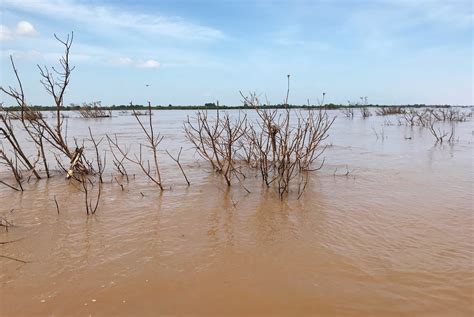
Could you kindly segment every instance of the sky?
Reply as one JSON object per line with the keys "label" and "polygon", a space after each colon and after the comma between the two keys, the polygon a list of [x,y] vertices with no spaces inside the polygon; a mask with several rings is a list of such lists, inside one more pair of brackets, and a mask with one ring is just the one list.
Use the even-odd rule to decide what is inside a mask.
{"label": "sky", "polygon": [[[71,51],[71,64],[75,66],[65,100],[65,104],[101,101],[103,105],[120,104],[145,104],[200,105],[218,100],[223,105],[241,105],[240,91],[256,93],[273,104],[282,103],[286,95],[287,75],[291,75],[290,104],[316,103],[324,91],[328,102],[343,104],[360,101],[360,97],[368,96],[368,102],[374,104],[441,104],[474,105],[473,88],[473,28],[474,12],[471,0],[289,0],[170,0],[158,1],[146,0],[122,1],[100,0],[0,0],[1,86],[16,85],[9,58],[12,54],[24,85],[27,101],[31,104],[52,105],[52,99],[41,86],[37,65],[56,66],[64,48],[54,38],[53,33],[64,38],[73,30],[74,39]],[[13,105],[13,100],[2,94],[0,102]]]}

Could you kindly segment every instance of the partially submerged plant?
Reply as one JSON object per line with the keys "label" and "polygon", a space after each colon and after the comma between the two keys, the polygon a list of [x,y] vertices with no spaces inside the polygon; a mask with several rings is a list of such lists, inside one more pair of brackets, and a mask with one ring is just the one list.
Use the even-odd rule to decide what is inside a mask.
{"label": "partially submerged plant", "polygon": [[463,112],[462,113],[459,109],[445,108],[441,108],[439,109],[434,110],[436,111],[432,111],[432,115],[439,121],[461,122],[464,122],[468,120],[468,118],[472,116],[472,112],[467,113]]}
{"label": "partially submerged plant", "polygon": [[365,119],[371,116],[372,116],[372,114],[368,108],[367,107],[363,107],[361,108],[360,109],[362,118]]}
{"label": "partially submerged plant", "polygon": [[80,114],[83,118],[102,118],[111,117],[111,110],[105,110],[101,108],[101,104],[100,101],[98,102],[84,103],[78,110]]}
{"label": "partially submerged plant", "polygon": [[[112,151],[115,159],[114,164],[122,175],[126,175],[125,169],[123,163],[124,160],[126,160],[140,167],[140,168],[145,175],[162,190],[164,190],[159,166],[158,153],[158,145],[162,142],[163,138],[159,133],[155,134],[151,113],[151,106],[149,106],[148,126],[148,130],[135,112],[134,111],[134,116],[140,126],[146,137],[147,145],[139,144],[139,154],[137,157],[136,153],[132,158],[126,150],[124,150],[119,144],[117,138],[113,139],[107,135],[110,147],[118,150],[122,158],[121,160],[117,160],[116,154]],[[151,167],[150,160],[145,160],[143,148],[147,148],[151,151],[153,158],[152,162],[154,169]]]}
{"label": "partially submerged plant", "polygon": [[[17,139],[11,123],[11,119],[19,119],[29,138],[35,143],[37,150],[37,161],[41,158],[45,172],[47,177],[50,177],[49,167],[46,156],[46,144],[54,150],[65,156],[70,160],[77,156],[77,152],[67,144],[67,131],[63,124],[62,110],[64,101],[64,96],[69,83],[71,74],[74,69],[69,62],[70,51],[73,41],[73,32],[64,40],[55,35],[56,40],[64,46],[64,53],[59,60],[60,66],[59,68],[43,66],[38,66],[41,77],[41,82],[46,91],[53,97],[55,106],[55,115],[56,119],[54,123],[47,122],[40,112],[34,111],[27,104],[22,82],[12,56],[10,56],[11,65],[17,82],[17,88],[11,87],[8,88],[0,87],[0,91],[14,99],[20,109],[20,114],[10,114],[7,110],[0,115],[3,126],[0,131],[8,142],[10,146],[18,156],[22,163],[37,179],[41,178],[38,168],[32,162],[28,155],[24,152],[20,143]],[[86,167],[81,156],[73,168],[79,173],[89,173]]]}
{"label": "partially submerged plant", "polygon": [[209,118],[207,110],[203,111],[198,111],[195,118],[188,118],[184,125],[184,129],[188,140],[192,143],[200,155],[202,157],[208,161],[216,172],[223,175],[228,186],[230,187],[233,177],[241,181],[244,176],[237,166],[236,157],[240,149],[241,144],[240,140],[244,137],[247,131],[247,117],[240,112],[238,116],[235,120],[231,119],[227,112],[223,116],[217,108],[215,118]]}
{"label": "partially submerged plant", "polygon": [[[257,111],[259,119],[251,125],[252,131],[248,136],[248,142],[254,145],[256,161],[256,165],[260,170],[264,182],[268,187],[273,183],[277,184],[279,194],[281,198],[288,193],[292,182],[297,181],[299,198],[305,189],[308,181],[308,172],[315,171],[323,167],[324,159],[320,164],[315,166],[314,162],[323,154],[326,148],[322,143],[328,136],[328,131],[336,117],[330,118],[323,108],[302,111],[293,111],[287,108],[281,111],[266,109],[260,106],[260,102],[254,93],[247,96],[242,95],[245,101]],[[296,120],[292,121],[294,116]]]}
{"label": "partially submerged plant", "polygon": [[[101,196],[102,190],[102,184],[96,181],[96,179],[88,177],[87,175],[82,174],[80,178],[80,182],[84,195],[84,199],[85,207],[87,215],[91,215],[95,214],[98,208]],[[97,193],[94,199],[93,195],[93,191],[97,186]]]}
{"label": "partially submerged plant", "polygon": [[451,129],[450,131],[442,130],[438,127],[439,128],[435,128],[435,121],[431,120],[429,124],[429,130],[436,140],[436,143],[440,143],[441,144],[446,141],[447,143],[452,144],[455,142],[455,128],[454,124],[451,124]]}
{"label": "partially submerged plant", "polygon": [[402,114],[404,113],[404,109],[400,107],[396,106],[383,106],[385,107],[380,107],[375,110],[376,115],[380,116],[393,115]]}
{"label": "partially submerged plant", "polygon": [[[249,120],[245,114],[241,113],[232,120],[227,112],[222,115],[218,107],[214,117],[210,117],[207,111],[199,111],[194,118],[188,118],[184,126],[187,139],[190,140],[199,155],[209,162],[214,171],[223,175],[229,187],[234,179],[248,191],[242,183],[247,175],[243,172],[247,169],[259,171],[263,182],[267,187],[276,186],[281,199],[288,194],[292,183],[296,182],[298,189],[298,198],[304,191],[309,179],[309,172],[317,170],[323,166],[324,160],[315,167],[314,162],[322,155],[326,147],[322,143],[328,136],[328,131],[335,119],[329,117],[325,110],[321,107],[317,110],[290,110],[288,106],[284,110],[268,109],[261,105],[257,96],[253,94],[246,96],[241,93],[243,102],[255,110],[258,115],[257,120]],[[284,103],[287,104],[288,92]]]}
{"label": "partially submerged plant", "polygon": [[340,112],[344,114],[347,118],[353,118],[354,116],[354,108],[350,106],[349,107],[345,107],[341,109],[340,108]]}

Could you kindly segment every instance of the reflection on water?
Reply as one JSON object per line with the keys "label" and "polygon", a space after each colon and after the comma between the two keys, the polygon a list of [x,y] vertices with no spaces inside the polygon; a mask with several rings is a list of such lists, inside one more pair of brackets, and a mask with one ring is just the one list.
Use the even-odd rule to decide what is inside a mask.
{"label": "reflection on water", "polygon": [[[22,240],[0,245],[0,254],[29,261],[25,264],[1,258],[0,285],[1,316],[62,315],[155,315],[160,314],[227,315],[442,316],[468,316],[474,314],[472,163],[473,139],[471,122],[457,124],[458,144],[437,146],[427,129],[383,124],[388,117],[372,117],[366,120],[338,118],[330,132],[325,166],[312,177],[308,190],[299,201],[293,196],[282,203],[275,192],[264,190],[258,178],[248,177],[245,184],[253,192],[248,194],[237,186],[227,189],[222,179],[211,173],[204,162],[198,161],[181,131],[182,122],[191,111],[159,111],[152,117],[165,139],[161,147],[177,152],[183,145],[183,164],[193,185],[187,187],[177,167],[161,152],[162,172],[168,189],[163,194],[138,173],[123,192],[115,181],[105,186],[97,215],[86,217],[81,193],[61,177],[30,184],[23,194],[1,187],[0,192],[0,213],[17,226],[0,233],[0,241]],[[69,134],[86,139],[88,125],[97,135],[117,133],[122,143],[136,143],[142,136],[131,116],[97,120],[69,119]],[[384,130],[385,139],[376,139],[373,129]],[[60,212],[56,211],[54,196],[58,200]]]}

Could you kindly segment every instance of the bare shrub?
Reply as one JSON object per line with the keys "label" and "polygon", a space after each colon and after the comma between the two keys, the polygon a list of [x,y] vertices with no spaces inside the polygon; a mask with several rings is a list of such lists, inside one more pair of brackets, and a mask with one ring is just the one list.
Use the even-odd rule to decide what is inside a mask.
{"label": "bare shrub", "polygon": [[309,172],[317,170],[323,166],[324,160],[317,166],[313,164],[323,153],[326,147],[321,144],[328,136],[327,132],[336,118],[331,119],[323,108],[304,110],[291,110],[287,107],[281,110],[262,107],[256,94],[252,93],[246,96],[241,93],[244,103],[255,110],[258,115],[256,120],[250,120],[240,112],[238,116],[232,120],[227,112],[223,116],[217,108],[216,117],[210,118],[207,111],[198,111],[195,118],[188,118],[184,126],[187,139],[191,141],[200,156],[209,162],[213,170],[223,175],[228,185],[235,179],[243,186],[243,180],[246,176],[243,170],[259,170],[263,182],[267,187],[276,186],[281,199],[288,194],[292,183],[297,185],[299,198],[304,191],[309,179]]}
{"label": "bare shrub", "polygon": [[184,177],[186,182],[189,187],[191,184],[180,162],[180,156],[182,152],[182,147],[181,147],[177,156],[177,157],[172,156],[167,149],[166,152],[173,161],[175,161],[179,168],[182,173],[183,177]]}
{"label": "bare shrub", "polygon": [[406,125],[413,126],[417,124],[417,121],[418,115],[417,111],[413,109],[409,109],[402,114],[401,118],[405,121]]}
{"label": "bare shrub", "polygon": [[361,108],[360,109],[362,118],[365,119],[371,116],[372,116],[372,114],[368,108],[367,107],[363,107]]}
{"label": "bare shrub", "polygon": [[[6,155],[5,150],[2,145],[2,147],[0,150],[0,165],[6,166],[5,167],[9,170],[10,170],[18,187],[15,187],[15,185],[12,185],[0,179],[0,183],[14,190],[19,191],[23,191],[22,181],[23,177],[21,173],[21,171],[14,160]],[[15,151],[14,153],[15,161],[17,161],[17,156]]]}
{"label": "bare shrub", "polygon": [[447,108],[445,109],[441,108],[433,111],[432,113],[435,118],[440,121],[460,122],[464,122],[467,121],[470,116],[472,116],[472,112],[468,113],[463,112],[458,109]]}
{"label": "bare shrub", "polygon": [[122,177],[126,179],[127,184],[129,180],[128,173],[124,164],[124,161],[126,161],[126,156],[122,154],[122,151],[119,151],[121,157],[119,157],[117,153],[113,150],[115,149],[113,148],[121,150],[116,134],[112,140],[107,134],[108,145],[109,143],[109,148],[113,158],[112,159],[115,171],[119,173]]}
{"label": "bare shrub", "polygon": [[100,183],[103,183],[103,175],[105,168],[107,160],[106,159],[106,151],[104,151],[104,156],[103,160],[100,154],[99,147],[99,146],[102,142],[104,138],[102,138],[98,141],[96,141],[90,128],[89,126],[89,134],[90,138],[89,141],[92,142],[95,154],[96,168],[94,166],[92,162],[87,162],[88,168],[91,173],[98,176],[99,178]]}
{"label": "bare shrub", "polygon": [[442,130],[438,127],[439,128],[435,128],[435,121],[431,120],[428,126],[429,130],[436,140],[436,143],[440,143],[441,144],[445,141],[450,144],[453,144],[455,141],[455,128],[454,124],[451,124],[451,129],[450,131]]}
{"label": "bare shrub", "polygon": [[101,103],[99,102],[92,102],[90,103],[85,103],[79,108],[79,112],[82,117],[85,118],[98,118],[111,117],[111,110],[105,110],[101,108]]}
{"label": "bare shrub", "polygon": [[432,113],[433,112],[428,109],[418,110],[414,109],[410,109],[405,111],[401,114],[401,121],[405,123],[405,125],[412,126],[418,125],[421,126],[426,127],[429,123],[431,121],[436,118],[432,118]]}
{"label": "bare shrub", "polygon": [[[101,196],[102,190],[102,184],[97,182],[95,178],[82,174],[81,174],[79,179],[84,195],[84,199],[85,207],[87,215],[91,215],[95,214],[98,208]],[[97,186],[97,194],[93,198],[93,191]]]}
{"label": "bare shrub", "polygon": [[238,142],[247,132],[247,117],[240,112],[236,120],[231,120],[228,113],[221,115],[219,109],[216,109],[216,118],[210,119],[207,111],[198,111],[195,118],[188,118],[184,125],[184,129],[188,140],[193,144],[199,155],[208,161],[216,172],[223,175],[226,181],[228,186],[230,186],[234,177],[241,182],[243,175],[236,166],[235,159],[242,143]]}
{"label": "bare shrub", "polygon": [[404,113],[404,109],[400,107],[395,107],[392,106],[388,107],[381,107],[376,109],[375,111],[376,115],[380,116],[393,115],[402,114]]}
{"label": "bare shrub", "polygon": [[[26,102],[23,86],[12,56],[10,56],[11,65],[17,81],[18,88],[9,87],[8,90],[0,86],[0,91],[13,98],[21,110],[19,115],[12,118],[19,118],[24,128],[31,140],[35,143],[38,150],[38,158],[41,157],[48,178],[50,175],[45,153],[45,146],[46,144],[63,154],[71,161],[77,155],[77,151],[73,150],[67,143],[67,130],[63,125],[63,117],[61,112],[63,107],[64,97],[67,88],[69,84],[71,73],[74,69],[69,63],[70,50],[73,40],[73,32],[64,40],[55,35],[56,40],[64,46],[64,53],[59,60],[60,68],[53,67],[49,68],[46,66],[42,67],[38,65],[41,77],[41,82],[46,91],[53,97],[55,106],[55,124],[48,123],[45,119],[39,112],[35,112],[30,109]],[[32,171],[36,178],[41,178],[38,172],[34,167],[27,155],[21,149],[20,143],[14,135],[8,116],[2,115],[2,122],[3,124],[2,133],[19,156],[28,169]],[[82,173],[88,173],[87,169],[82,162],[82,158],[79,158],[78,163],[74,165],[75,171]]]}
{"label": "bare shrub", "polygon": [[352,107],[345,107],[341,109],[340,108],[340,112],[344,114],[345,116],[349,118],[353,118],[354,116],[354,108]]}
{"label": "bare shrub", "polygon": [[[257,159],[256,164],[259,168],[264,182],[268,186],[275,182],[278,186],[278,191],[281,198],[289,192],[290,185],[293,180],[298,180],[298,192],[300,197],[308,181],[308,172],[317,170],[322,167],[324,159],[318,167],[313,164],[323,153],[326,147],[321,144],[328,136],[327,132],[336,118],[329,118],[327,112],[321,108],[317,109],[291,111],[287,108],[281,111],[262,108],[255,93],[248,96],[242,95],[245,102],[253,107],[257,112],[259,119],[251,125],[251,133],[247,134],[248,142],[254,145],[254,155]],[[296,121],[292,124],[293,114]]]}
{"label": "bare shrub", "polygon": [[[20,120],[31,121],[38,120],[42,118],[43,118],[43,114],[39,111],[34,111],[30,109],[28,109],[23,112],[10,112],[11,119],[14,120]],[[22,117],[23,115],[23,119]]]}
{"label": "bare shrub", "polygon": [[[123,160],[126,160],[140,167],[140,168],[145,175],[162,190],[164,190],[162,183],[157,151],[158,153],[158,146],[161,142],[163,138],[159,133],[155,134],[154,128],[152,123],[151,106],[149,106],[148,125],[148,130],[138,116],[134,112],[134,116],[140,126],[146,137],[147,145],[139,144],[139,153],[137,157],[136,153],[132,159],[129,153],[120,146],[116,137],[113,139],[107,135],[107,138],[111,147],[113,146],[119,152],[122,157],[122,160],[117,160],[117,155],[114,153],[114,164],[121,173],[122,175],[126,174],[125,169],[123,164]],[[154,171],[151,165],[150,160],[146,160],[144,156],[143,149],[144,147],[150,150],[153,158],[152,163],[154,167]]]}
{"label": "bare shrub", "polygon": [[414,112],[416,113],[418,125],[420,125],[424,127],[427,127],[432,120],[434,120],[432,111],[429,109],[424,109],[422,110]]}
{"label": "bare shrub", "polygon": [[437,117],[431,109],[411,109],[404,111],[401,115],[400,120],[401,124],[402,122],[409,126],[417,126],[428,127],[432,121],[438,121]]}

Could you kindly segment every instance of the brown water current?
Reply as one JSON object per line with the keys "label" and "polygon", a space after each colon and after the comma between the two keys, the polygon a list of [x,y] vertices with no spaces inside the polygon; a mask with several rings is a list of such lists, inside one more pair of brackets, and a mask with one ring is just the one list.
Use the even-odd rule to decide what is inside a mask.
{"label": "brown water current", "polygon": [[[427,128],[398,126],[396,116],[347,119],[335,111],[329,114],[338,116],[329,133],[324,168],[312,174],[307,190],[299,200],[294,193],[281,202],[276,191],[264,189],[260,178],[250,174],[244,182],[252,193],[248,194],[238,185],[227,188],[222,178],[214,173],[185,140],[182,123],[192,111],[158,111],[152,118],[164,138],[159,155],[166,190],[162,193],[137,170],[123,190],[112,177],[112,165],[108,167],[100,205],[96,215],[86,216],[83,194],[61,176],[27,184],[23,193],[0,186],[0,213],[14,225],[7,231],[0,227],[0,242],[16,241],[0,245],[0,255],[27,261],[23,263],[4,257],[0,258],[0,316],[154,316],[158,315],[229,316],[474,316],[473,122],[456,123],[456,134],[459,139],[454,145],[437,144]],[[87,126],[98,136],[116,133],[121,143],[134,145],[145,140],[134,117],[116,112],[112,118],[88,120],[72,116],[68,120],[69,137],[87,138]],[[187,187],[176,165],[167,156],[163,149],[176,153],[183,146],[182,162],[192,185]],[[377,139],[374,130],[385,135]],[[59,215],[54,202],[55,196],[59,206]]]}

